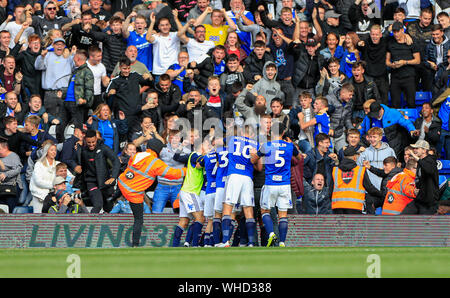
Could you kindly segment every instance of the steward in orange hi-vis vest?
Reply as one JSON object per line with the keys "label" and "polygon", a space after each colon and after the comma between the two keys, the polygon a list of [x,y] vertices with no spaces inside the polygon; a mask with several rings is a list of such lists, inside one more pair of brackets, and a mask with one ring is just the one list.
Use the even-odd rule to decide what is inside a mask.
{"label": "steward in orange hi-vis vest", "polygon": [[365,209],[366,199],[366,192],[373,196],[381,197],[381,192],[371,183],[368,175],[366,175],[366,168],[357,165],[356,163],[359,153],[354,147],[348,146],[344,151],[344,157],[338,167],[334,167],[332,171],[332,187],[330,187],[333,191],[331,198],[332,200],[332,209],[334,214],[362,214]]}
{"label": "steward in orange hi-vis vest", "polygon": [[132,244],[133,247],[139,246],[143,222],[143,204],[145,192],[153,183],[158,175],[170,179],[179,179],[185,176],[186,172],[185,168],[181,169],[171,168],[157,157],[161,150],[165,145],[157,139],[150,139],[147,144],[147,152],[136,153],[129,161],[126,170],[118,177],[118,185],[123,196],[129,201],[134,217]]}
{"label": "steward in orange hi-vis vest", "polygon": [[382,215],[399,215],[408,204],[413,201],[416,196],[414,193],[415,187],[415,173],[409,169],[405,168],[403,172],[399,173],[392,178],[387,184],[387,193],[384,202],[382,210]]}

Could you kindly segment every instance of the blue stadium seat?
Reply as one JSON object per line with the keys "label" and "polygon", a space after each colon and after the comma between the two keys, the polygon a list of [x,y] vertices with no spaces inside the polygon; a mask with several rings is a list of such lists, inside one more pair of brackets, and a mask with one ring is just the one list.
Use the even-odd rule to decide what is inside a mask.
{"label": "blue stadium seat", "polygon": [[432,93],[429,91],[426,91],[422,92],[416,92],[416,101],[415,99],[416,105],[423,105],[423,103],[430,102],[432,98]]}
{"label": "blue stadium seat", "polygon": [[14,208],[13,213],[20,214],[34,213],[33,212],[33,207],[31,206],[18,206]]}
{"label": "blue stadium seat", "polygon": [[397,109],[401,112],[406,116],[413,122],[418,118],[420,117],[420,113],[416,110],[418,109]]}
{"label": "blue stadium seat", "polygon": [[438,160],[438,169],[440,174],[450,175],[450,160],[444,160],[440,159],[442,160]]}

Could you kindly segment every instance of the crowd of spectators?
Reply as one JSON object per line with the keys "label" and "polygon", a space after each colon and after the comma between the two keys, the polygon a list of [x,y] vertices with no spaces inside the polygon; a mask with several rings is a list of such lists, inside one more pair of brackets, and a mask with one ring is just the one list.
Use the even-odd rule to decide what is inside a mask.
{"label": "crowd of spectators", "polygon": [[[439,186],[437,159],[450,159],[449,94],[450,30],[449,8],[445,1],[436,1],[308,0],[166,0],[103,0],[0,0],[0,203],[7,205],[10,213],[18,206],[33,206],[33,213],[131,213],[117,186],[117,178],[124,170],[130,157],[146,148],[147,141],[155,137],[165,143],[159,158],[172,167],[184,167],[187,162],[180,157],[191,152],[194,142],[211,132],[201,125],[207,119],[218,119],[221,124],[214,129],[226,129],[230,120],[236,125],[251,123],[258,129],[256,136],[270,139],[270,127],[278,122],[286,128],[284,135],[298,147],[304,159],[292,163],[292,190],[297,199],[292,214],[332,214],[331,197],[333,190],[333,168],[352,169],[357,165],[367,169],[365,214],[374,214],[386,199],[389,183],[395,175],[407,169],[415,172],[414,205],[407,207],[411,214],[447,214],[450,209],[450,180]],[[145,212],[160,213],[169,205],[176,211],[177,196],[183,182],[158,178],[152,197],[146,199]],[[431,94],[427,102],[417,106],[416,95],[418,91]],[[400,108],[420,110],[418,119],[409,119]],[[254,180],[255,191],[264,185],[264,169]],[[184,120],[192,129],[179,130]],[[200,130],[194,124],[201,115]]]}

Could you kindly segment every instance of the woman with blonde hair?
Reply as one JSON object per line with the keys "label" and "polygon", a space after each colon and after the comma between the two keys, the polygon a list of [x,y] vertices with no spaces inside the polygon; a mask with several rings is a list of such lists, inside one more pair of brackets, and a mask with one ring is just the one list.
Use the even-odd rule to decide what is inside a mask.
{"label": "woman with blonde hair", "polygon": [[92,115],[88,119],[86,124],[88,129],[92,129],[98,131],[101,135],[104,144],[111,148],[115,154],[118,154],[120,150],[119,146],[120,144],[120,135],[126,135],[128,132],[128,124],[125,115],[121,110],[118,115],[117,114],[118,119],[112,119],[111,111],[108,105],[104,103],[100,103],[97,107]]}
{"label": "woman with blonde hair", "polygon": [[357,50],[357,45],[360,40],[358,36],[355,32],[348,32],[345,36],[345,40],[343,45],[344,49],[343,57],[340,61],[340,65],[341,65],[340,69],[348,78],[352,78],[352,67],[354,63],[360,60],[360,53],[358,49]]}
{"label": "woman with blonde hair", "polygon": [[30,185],[30,191],[32,195],[32,200],[30,204],[33,207],[34,213],[41,213],[42,211],[43,202],[45,198],[53,187],[53,182],[56,175],[56,166],[60,162],[56,160],[57,148],[55,144],[51,143],[47,143],[43,148],[43,153],[41,157],[36,161],[31,178]]}

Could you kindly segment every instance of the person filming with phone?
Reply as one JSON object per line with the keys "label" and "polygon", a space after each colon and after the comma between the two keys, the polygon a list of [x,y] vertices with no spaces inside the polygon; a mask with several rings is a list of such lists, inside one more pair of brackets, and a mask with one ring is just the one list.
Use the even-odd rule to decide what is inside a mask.
{"label": "person filming with phone", "polygon": [[206,97],[202,95],[198,89],[192,89],[183,96],[181,101],[176,113],[180,118],[187,118],[193,128],[194,122],[194,115],[198,113],[198,116],[202,115],[203,119],[207,119],[203,116],[205,112],[204,107],[206,103]]}

